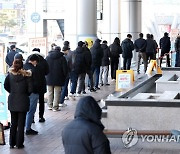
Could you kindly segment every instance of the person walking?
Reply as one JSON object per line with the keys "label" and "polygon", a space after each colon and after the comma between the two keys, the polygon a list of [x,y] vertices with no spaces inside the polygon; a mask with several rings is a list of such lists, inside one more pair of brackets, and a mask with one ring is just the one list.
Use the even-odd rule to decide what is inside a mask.
{"label": "person walking", "polygon": [[140,68],[141,58],[142,58],[144,66],[144,72],[146,72],[147,68],[147,61],[146,50],[146,46],[147,44],[145,39],[143,39],[143,33],[141,33],[140,32],[139,37],[136,41],[135,39],[134,46],[137,53],[138,51],[138,60],[137,69],[137,73],[140,74]]}
{"label": "person walking", "polygon": [[47,82],[48,96],[48,100],[47,105],[48,103],[48,108],[49,110],[53,110],[54,112],[59,111],[60,111],[60,107],[59,106],[61,90],[62,86],[64,86],[65,82],[65,80],[67,77],[68,71],[68,67],[67,62],[65,58],[63,53],[61,52],[61,48],[58,46],[56,46],[55,49],[48,53],[48,55],[46,58],[47,62],[49,66],[49,72],[47,76],[46,77]]}
{"label": "person walking", "polygon": [[110,57],[110,50],[108,46],[107,47],[107,42],[105,39],[102,43],[101,47],[102,47],[104,55],[103,53],[103,55],[102,62],[100,67],[100,71],[99,80],[101,86],[105,85],[106,86],[110,85],[108,82],[109,65],[110,63],[109,59]]}
{"label": "person walking", "polygon": [[29,96],[33,90],[32,85],[31,77],[32,73],[30,70],[24,70],[23,68],[23,64],[22,60],[18,59],[14,59],[12,67],[8,70],[8,74],[5,79],[4,83],[4,87],[7,92],[9,92],[8,101],[8,109],[10,110],[11,118],[11,122],[10,133],[9,142],[10,148],[14,148],[15,145],[18,149],[24,148],[24,130],[26,117],[26,113],[28,112],[30,104]]}
{"label": "person walking", "polygon": [[120,54],[122,54],[122,49],[120,45],[120,40],[117,36],[114,40],[113,44],[112,44],[108,47],[110,47],[110,52],[111,56],[110,58],[111,72],[111,76],[112,80],[116,80],[116,70],[118,70],[119,60]]}
{"label": "person walking", "polygon": [[133,56],[132,51],[134,50],[134,46],[132,40],[131,42],[132,36],[131,34],[127,34],[127,38],[124,40],[123,40],[121,45],[122,49],[123,53],[122,51],[123,63],[123,69],[126,70],[130,70],[131,64],[131,60]]}
{"label": "person walking", "polygon": [[170,52],[171,46],[170,37],[168,37],[168,34],[169,33],[165,32],[163,37],[161,38],[159,43],[161,51],[160,68],[161,67],[162,61],[163,58],[165,54],[167,54],[166,57],[166,64],[169,68],[170,66],[170,58],[168,53]]}
{"label": "person walking", "polygon": [[[98,104],[94,98],[90,96],[85,96],[79,100],[75,110],[74,119],[63,129],[62,134],[62,140],[65,151],[66,154],[111,154],[110,148],[109,141],[103,132],[104,127],[100,120],[101,118],[102,111]],[[77,132],[78,129],[78,134]]]}

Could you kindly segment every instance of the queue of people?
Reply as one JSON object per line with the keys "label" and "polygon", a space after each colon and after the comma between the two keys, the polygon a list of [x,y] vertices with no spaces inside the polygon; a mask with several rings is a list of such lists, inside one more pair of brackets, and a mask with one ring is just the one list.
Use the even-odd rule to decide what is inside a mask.
{"label": "queue of people", "polygon": [[[88,152],[97,151],[105,151],[110,154],[109,143],[102,131],[104,128],[100,121],[101,115],[101,110],[95,100],[91,97],[87,96],[87,89],[91,92],[95,92],[101,89],[102,86],[110,86],[108,75],[109,73],[109,66],[111,66],[111,79],[116,81],[116,72],[119,68],[120,55],[122,54],[123,60],[123,69],[127,70],[131,69],[131,60],[133,56],[133,52],[134,48],[138,53],[138,63],[137,72],[140,73],[140,60],[143,59],[144,68],[144,72],[147,70],[148,59],[154,59],[156,54],[157,44],[153,37],[153,35],[147,34],[147,40],[143,39],[143,35],[141,32],[138,39],[133,43],[131,34],[128,34],[126,38],[120,44],[120,40],[117,36],[109,46],[107,41],[105,40],[96,39],[90,50],[88,47],[88,42],[79,41],[77,47],[74,51],[70,50],[70,41],[65,41],[62,48],[53,43],[47,57],[42,54],[38,48],[34,48],[28,57],[25,62],[21,54],[17,53],[14,46],[11,47],[11,51],[6,55],[6,62],[9,66],[9,70],[4,85],[5,89],[9,92],[8,103],[8,108],[11,113],[10,146],[12,148],[16,147],[19,148],[23,148],[24,136],[24,126],[26,135],[37,135],[39,131],[31,129],[38,102],[39,104],[39,122],[45,122],[44,112],[45,110],[44,99],[44,95],[47,91],[47,109],[56,112],[61,110],[61,108],[67,106],[65,102],[66,99],[76,100],[76,96],[86,96],[79,101],[78,105],[76,109],[75,118],[72,123],[67,126],[67,130],[63,130],[63,143],[66,151],[72,150],[75,148],[67,145],[71,142],[67,139],[69,135],[69,130],[73,130],[81,124],[88,125],[82,128],[82,133],[76,135],[74,141],[79,141],[80,147],[81,147],[80,151],[84,151],[88,150]],[[167,47],[166,44],[169,40],[166,34],[160,41],[160,46],[162,49],[162,55],[170,50],[169,43]],[[82,142],[78,139],[85,135],[83,131],[88,131],[92,128],[95,130]],[[88,145],[93,145],[93,147],[83,148],[84,143]],[[87,113],[83,106],[86,106]],[[95,145],[97,141],[100,145]],[[86,119],[87,116],[90,120]],[[78,124],[75,126],[72,124]]]}

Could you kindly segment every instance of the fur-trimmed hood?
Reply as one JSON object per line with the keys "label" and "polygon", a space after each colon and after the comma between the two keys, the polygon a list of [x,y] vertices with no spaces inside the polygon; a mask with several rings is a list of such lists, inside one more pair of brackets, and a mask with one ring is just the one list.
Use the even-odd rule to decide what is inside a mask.
{"label": "fur-trimmed hood", "polygon": [[14,75],[20,75],[29,77],[33,75],[32,74],[31,70],[27,70],[21,69],[17,72],[16,73],[12,67],[10,68],[9,68],[8,72],[13,74]]}

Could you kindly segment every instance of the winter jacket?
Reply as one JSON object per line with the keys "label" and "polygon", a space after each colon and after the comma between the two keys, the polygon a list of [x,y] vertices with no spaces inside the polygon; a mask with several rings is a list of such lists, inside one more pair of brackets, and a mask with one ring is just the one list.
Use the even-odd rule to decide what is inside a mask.
{"label": "winter jacket", "polygon": [[85,46],[84,48],[85,52],[85,58],[87,63],[86,66],[86,70],[91,70],[92,60],[92,56],[89,48]]}
{"label": "winter jacket", "polygon": [[156,45],[154,41],[155,40],[153,40],[150,38],[149,38],[146,40],[147,44],[146,49],[146,53],[150,53],[155,54],[156,52]]}
{"label": "winter jacket", "polygon": [[160,39],[160,42],[159,45],[160,43],[161,53],[168,53],[170,50],[171,46],[170,37],[166,36],[164,36],[164,37]]}
{"label": "winter jacket", "polygon": [[85,53],[85,49],[83,47],[79,47],[79,45],[74,52],[72,56],[72,64],[73,62],[72,67],[72,71],[73,71],[78,74],[85,73],[86,73],[86,65],[87,61],[86,63]]}
{"label": "winter jacket", "polygon": [[39,71],[38,75],[39,73],[39,78],[40,80],[39,79],[40,89],[40,93],[46,93],[47,89],[46,88],[46,80],[45,76],[49,73],[49,67],[47,62],[44,58],[44,55],[36,51],[34,51],[30,54],[33,55],[31,54],[35,54],[39,57],[39,61],[37,66],[38,66]]}
{"label": "winter jacket", "polygon": [[52,51],[50,52],[49,52],[47,57],[46,58],[47,62],[49,66],[49,73],[46,77],[47,85],[52,86],[64,86],[65,80],[67,76],[68,72],[68,68],[66,59],[65,58],[63,53],[58,51]]}
{"label": "winter jacket", "polygon": [[180,36],[178,36],[175,41],[175,51],[177,52],[178,51],[179,53],[180,49]]}
{"label": "winter jacket", "polygon": [[101,62],[103,57],[103,49],[101,48],[101,44],[99,42],[95,42],[91,48],[90,47],[90,51],[92,56],[92,67],[96,67],[101,66]]}
{"label": "winter jacket", "polygon": [[121,45],[123,53],[122,51],[122,57],[125,58],[132,58],[133,56],[132,51],[134,50],[134,46],[132,41],[128,38],[126,38],[122,43]]}
{"label": "winter jacket", "polygon": [[7,52],[6,59],[5,60],[9,67],[11,67],[13,63],[15,54],[17,54],[19,52],[12,50],[8,53]]}
{"label": "winter jacket", "polygon": [[8,75],[6,77],[4,82],[4,86],[5,90],[9,92],[8,101],[8,108],[10,111],[21,112],[27,112],[29,109],[30,102],[29,97],[33,89],[32,85],[31,76],[32,72],[28,70],[28,71],[22,69],[17,72],[14,71],[12,67],[11,69],[10,67]]}
{"label": "winter jacket", "polygon": [[136,50],[136,52],[146,52],[146,44],[147,46],[146,40],[142,38],[137,38],[139,39],[135,40],[134,46]]}
{"label": "winter jacket", "polygon": [[110,55],[110,51],[109,47],[105,44],[102,44],[101,46],[103,50],[103,56],[101,66],[108,66],[110,63],[110,59],[109,61]]}
{"label": "winter jacket", "polygon": [[62,134],[62,139],[66,154],[111,154],[110,149],[109,142],[107,138],[104,134],[103,131],[104,127],[100,121],[101,117],[101,110],[99,106],[92,96],[87,96],[80,99],[76,107],[75,115],[75,119],[72,121],[63,129]]}
{"label": "winter jacket", "polygon": [[32,81],[33,89],[33,93],[36,93],[37,94],[41,92],[41,87],[42,89],[41,84],[42,83],[40,83],[42,79],[41,78],[40,73],[40,69],[38,65],[34,66],[30,63],[29,64],[28,57],[27,59],[23,67],[24,67],[25,70],[31,70],[32,72]]}
{"label": "winter jacket", "polygon": [[114,43],[109,46],[110,48],[111,58],[110,56],[111,60],[115,61],[119,61],[120,54],[122,54],[122,49],[119,43],[115,41],[116,42],[112,42]]}

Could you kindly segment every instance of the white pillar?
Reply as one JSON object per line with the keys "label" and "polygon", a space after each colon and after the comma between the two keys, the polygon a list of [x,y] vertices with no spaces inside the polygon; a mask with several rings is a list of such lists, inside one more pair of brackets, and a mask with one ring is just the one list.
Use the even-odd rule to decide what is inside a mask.
{"label": "white pillar", "polygon": [[71,45],[70,43],[71,48],[75,48],[77,46],[77,42],[81,40],[81,41],[85,41],[85,39],[90,38],[93,40],[95,40],[97,31],[97,9],[96,11],[97,5],[97,0],[66,0],[65,3],[66,3],[65,6],[69,6],[65,8],[65,15],[66,13],[65,20],[65,40],[66,40],[70,41]]}
{"label": "white pillar", "polygon": [[119,37],[120,39],[120,25],[121,27],[120,22],[120,0],[104,0],[103,3],[103,19],[101,28],[102,34],[102,38],[108,41],[108,44],[111,44],[114,40],[115,37]]}
{"label": "white pillar", "polygon": [[[121,40],[124,40],[129,32],[132,36],[132,39],[133,41],[137,39],[138,37],[138,35],[141,31],[141,8],[142,0],[121,0]],[[133,56],[134,54],[133,59],[134,62],[137,61],[137,56],[135,52],[134,51]]]}

